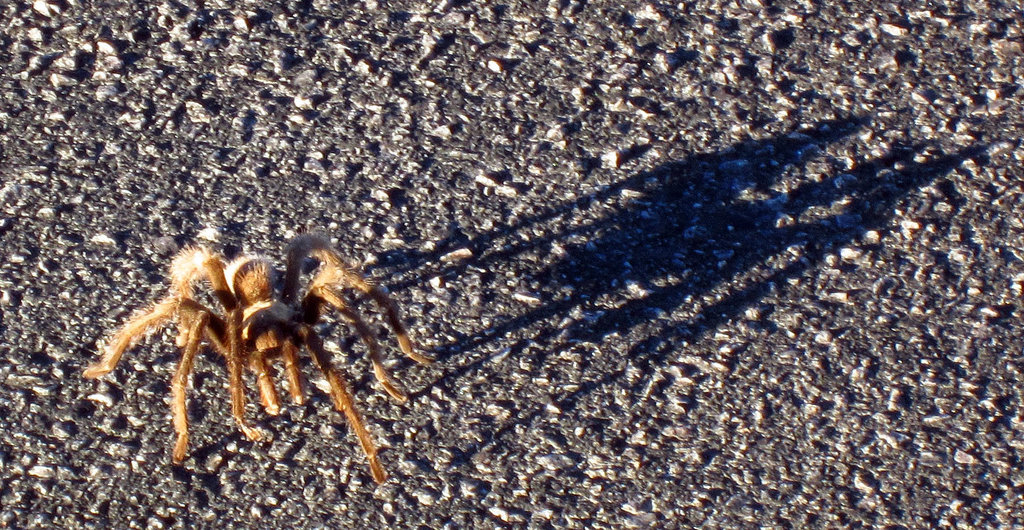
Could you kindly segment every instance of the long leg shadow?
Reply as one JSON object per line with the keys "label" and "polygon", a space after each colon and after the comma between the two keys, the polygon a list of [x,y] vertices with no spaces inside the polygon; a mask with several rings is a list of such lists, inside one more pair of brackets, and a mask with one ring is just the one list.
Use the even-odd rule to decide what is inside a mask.
{"label": "long leg shadow", "polygon": [[[862,118],[826,121],[804,132],[732,147],[717,153],[696,155],[684,161],[665,164],[654,170],[636,175],[606,187],[592,194],[556,206],[518,222],[498,227],[490,232],[471,239],[454,235],[442,241],[431,251],[397,250],[380,253],[380,262],[398,264],[387,267],[390,289],[400,290],[420,281],[427,276],[454,276],[470,265],[483,266],[507,261],[529,250],[560,242],[566,242],[577,236],[591,236],[595,229],[610,226],[625,219],[616,214],[579,227],[567,226],[570,218],[590,209],[596,204],[619,197],[624,193],[648,196],[657,202],[678,203],[687,198],[700,199],[702,193],[712,192],[709,197],[728,191],[752,176],[742,174],[757,172],[757,183],[767,187],[778,176],[786,163],[799,162],[820,144],[835,142],[857,130],[866,121]],[[468,247],[481,257],[470,262],[438,266],[440,257],[460,247]],[[744,156],[764,158],[768,155],[777,166],[770,168],[748,168]],[[540,231],[543,235],[524,240],[518,239],[517,235],[531,230]],[[667,197],[658,195],[668,191]],[[651,190],[652,179],[656,188]]]}
{"label": "long leg shadow", "polygon": [[[600,266],[594,262],[592,268],[601,270],[598,281],[608,278],[608,271],[604,267],[623,252],[613,252],[607,256],[594,247],[594,235],[641,221],[641,226],[653,226],[655,230],[639,235],[639,240],[632,239],[632,234],[619,233],[636,247],[667,242],[665,235],[675,229],[690,247],[699,243],[704,233],[714,227],[700,225],[701,218],[714,219],[718,209],[729,206],[737,192],[750,184],[767,189],[788,165],[802,163],[823,144],[837,141],[857,130],[865,121],[862,117],[824,122],[801,133],[735,146],[717,153],[696,155],[686,160],[665,164],[651,171],[639,174],[572,201],[558,205],[521,221],[502,226],[474,238],[453,236],[437,245],[432,251],[396,250],[379,255],[392,280],[387,283],[392,290],[401,290],[432,276],[457,277],[469,266],[487,268],[508,262],[529,251],[554,245],[574,247],[572,241],[582,239],[588,244],[582,253],[602,258]],[[574,219],[583,216],[597,204],[622,198],[631,197],[620,212],[602,216],[587,223],[574,225]],[[471,249],[480,257],[467,263],[439,264],[441,256],[464,246]],[[453,356],[479,346],[482,337],[474,336],[475,341],[468,343],[461,337],[455,343],[441,348]],[[581,285],[577,299],[595,295],[594,285]],[[737,209],[735,215],[739,224],[753,208]],[[764,162],[767,157],[773,167],[751,167],[759,160]],[[657,248],[640,249],[640,254],[653,256]],[[567,252],[568,263],[572,263],[581,253]],[[507,323],[512,324],[532,320],[525,315]],[[530,232],[536,233],[528,239],[521,239],[517,235]],[[559,312],[545,305],[546,309],[534,314]],[[497,329],[477,335],[497,335]],[[539,271],[527,271],[533,277],[537,277]],[[571,274],[573,270],[563,270],[562,274]],[[696,215],[688,220],[684,215]]]}
{"label": "long leg shadow", "polygon": [[[948,155],[923,155],[929,150],[921,145],[899,149],[893,156],[863,164],[858,171],[832,177],[801,189],[810,197],[825,197],[833,201],[850,200],[844,212],[821,219],[772,230],[774,237],[769,241],[762,232],[735,235],[736,240],[756,237],[754,244],[760,250],[748,252],[745,258],[737,257],[736,266],[728,266],[716,281],[724,282],[743,276],[747,267],[756,265],[796,244],[804,249],[801,257],[752,280],[744,281],[720,300],[700,308],[699,314],[688,321],[666,322],[624,354],[633,361],[633,366],[641,369],[664,360],[676,351],[671,345],[713,330],[743,314],[745,310],[755,305],[776,286],[803,275],[805,271],[819,266],[826,256],[842,246],[858,240],[864,232],[885,226],[899,201],[908,194],[931,184],[967,160],[981,157],[985,149],[980,146],[973,146]],[[603,314],[589,330],[581,333],[591,338],[622,327],[651,307],[671,307],[691,292],[689,288],[670,287],[658,290],[642,300],[633,301],[611,313]],[[621,371],[602,375],[561,400],[560,409],[569,410],[586,394],[623,376]],[[886,174],[886,168],[899,167],[899,171]],[[926,160],[914,161],[924,156]]]}
{"label": "long leg shadow", "polygon": [[[543,303],[438,348],[441,361],[464,361],[436,383],[445,387],[484,363],[488,358],[466,359],[470,352],[486,343],[530,331],[507,347],[512,356],[539,342],[548,353],[575,341],[600,342],[610,333],[638,332],[640,338],[625,356],[641,366],[659,362],[678,350],[672,344],[720,327],[760,301],[772,288],[818,265],[831,250],[857,240],[866,231],[884,226],[901,198],[932,183],[968,159],[981,157],[984,148],[975,146],[945,156],[922,144],[894,148],[883,158],[863,159],[845,173],[784,181],[789,174],[816,160],[822,145],[838,142],[860,128],[866,120],[855,118],[824,123],[799,133],[736,146],[714,154],[699,155],[634,176],[592,194],[470,241],[448,241],[429,253],[410,253],[389,257],[403,268],[392,273],[394,289],[416,281],[412,271],[427,269],[426,275],[457,276],[467,264],[434,265],[438,256],[467,243],[478,252],[471,265],[485,269],[506,268],[523,253],[552,248],[560,249],[534,269],[517,264],[522,279]],[[561,410],[571,409],[587,394],[623,376],[621,371],[578,382],[580,387],[559,401]],[[544,407],[538,403],[500,426],[484,444],[494,443],[517,425],[532,423]],[[695,301],[714,291],[720,297],[699,307]],[[787,249],[800,248],[801,258],[786,260]],[[692,314],[654,320],[652,315]],[[527,241],[516,236],[526,230],[534,235]],[[465,450],[463,457],[480,451],[480,445]]]}

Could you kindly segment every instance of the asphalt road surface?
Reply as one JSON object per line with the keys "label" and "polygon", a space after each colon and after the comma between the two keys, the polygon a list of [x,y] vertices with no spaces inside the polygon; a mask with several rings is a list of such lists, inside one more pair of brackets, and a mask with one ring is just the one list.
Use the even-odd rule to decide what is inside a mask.
{"label": "asphalt road surface", "polygon": [[[1024,19],[1015,1],[890,1],[492,2],[430,1],[27,0],[0,4],[0,526],[15,528],[342,528],[751,528],[1020,528],[1024,523],[1024,328],[1021,324],[1024,265],[1022,102]],[[377,487],[344,417],[333,409],[313,366],[304,366],[310,400],[269,417],[259,406],[250,374],[247,416],[269,439],[251,443],[231,419],[224,361],[208,350],[197,361],[190,392],[191,446],[182,466],[171,466],[170,380],[179,357],[173,325],[150,336],[100,381],[81,377],[105,340],[136,310],[165,294],[168,262],[185,245],[202,244],[228,256],[259,252],[281,266],[288,239],[308,229],[321,232],[401,305],[415,340],[437,361],[424,366],[405,359],[371,302],[350,296],[379,332],[389,365],[411,400],[399,405],[380,389],[353,329],[335,317],[316,329],[348,379],[391,479]]]}

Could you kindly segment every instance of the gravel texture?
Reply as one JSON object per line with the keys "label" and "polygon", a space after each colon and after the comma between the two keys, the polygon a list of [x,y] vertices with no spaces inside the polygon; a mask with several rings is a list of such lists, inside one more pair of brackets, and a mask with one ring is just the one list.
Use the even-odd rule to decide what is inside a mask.
{"label": "gravel texture", "polygon": [[[1024,523],[1024,340],[1020,321],[1024,270],[1022,103],[1024,16],[1013,1],[890,1],[510,2],[412,1],[37,0],[0,3],[0,526],[16,528],[311,527],[411,528],[830,527],[1021,527]],[[98,383],[80,377],[103,341],[135,309],[163,294],[168,260],[184,245],[200,241],[228,255],[256,251],[279,261],[288,238],[306,228],[323,231],[404,307],[413,335],[438,362],[422,367],[403,358],[380,327],[397,379],[412,397],[400,406],[379,390],[352,330],[331,322],[320,329],[346,372],[392,479],[377,488],[343,419],[315,386],[308,402],[270,418],[250,402],[247,416],[273,439],[254,444],[239,433],[230,417],[223,364],[215,355],[201,355],[191,384],[191,453],[180,468],[170,465],[169,381],[178,355],[171,329],[155,334]]]}

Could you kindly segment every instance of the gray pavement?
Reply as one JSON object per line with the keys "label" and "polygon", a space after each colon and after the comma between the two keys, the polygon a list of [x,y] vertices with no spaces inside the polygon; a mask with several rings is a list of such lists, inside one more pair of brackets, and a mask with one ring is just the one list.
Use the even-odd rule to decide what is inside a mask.
{"label": "gray pavement", "polygon": [[[0,4],[0,526],[15,528],[344,528],[751,528],[1021,528],[1024,518],[1021,291],[1024,287],[1024,251],[1021,80],[1024,76],[1023,12],[1011,2],[777,2],[757,0],[690,2],[427,2],[35,0]],[[132,312],[164,294],[167,263],[181,247],[199,242],[226,254],[260,253],[281,264],[286,241],[303,230],[319,230],[398,301],[416,339],[437,362],[423,367],[404,358],[378,316],[373,317],[397,380],[412,396],[403,406],[381,392],[353,330],[332,319],[319,330],[350,382],[391,479],[376,487],[347,424],[317,384],[307,389],[311,399],[272,418],[259,409],[251,376],[247,415],[271,440],[250,443],[231,420],[223,361],[209,351],[199,357],[190,391],[191,447],[182,467],[171,466],[170,382],[178,357],[172,328],[152,335],[99,382],[80,376],[103,342]],[[373,305],[353,297],[369,316]]]}

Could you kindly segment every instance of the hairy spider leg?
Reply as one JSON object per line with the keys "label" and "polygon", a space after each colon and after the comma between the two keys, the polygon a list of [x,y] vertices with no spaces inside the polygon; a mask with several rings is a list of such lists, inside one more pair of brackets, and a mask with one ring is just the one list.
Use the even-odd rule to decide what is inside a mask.
{"label": "hairy spider leg", "polygon": [[343,379],[331,363],[321,341],[312,330],[310,326],[302,325],[296,330],[299,337],[309,350],[314,363],[327,379],[330,387],[330,393],[336,409],[345,415],[368,459],[372,477],[378,483],[382,483],[386,480],[387,476],[377,456],[377,450],[370,436],[360,415],[354,406],[352,397]]}
{"label": "hairy spider leg", "polygon": [[241,331],[242,311],[236,298],[228,284],[224,272],[225,266],[221,259],[203,248],[187,248],[179,254],[172,264],[172,280],[185,294],[190,295],[192,280],[204,274],[215,295],[224,307],[226,328],[225,333],[226,345],[225,358],[228,370],[229,391],[231,396],[232,414],[243,433],[251,440],[256,441],[262,439],[259,431],[249,426],[244,418],[245,398],[243,383],[244,353],[242,348]]}
{"label": "hairy spider leg", "polygon": [[298,405],[302,405],[305,401],[300,373],[298,356],[299,348],[290,340],[285,340],[281,347],[281,351],[289,384],[289,389],[293,402]]}
{"label": "hairy spider leg", "polygon": [[173,261],[170,270],[171,281],[170,294],[150,309],[130,319],[117,333],[104,349],[104,354],[101,360],[87,368],[83,375],[87,378],[96,378],[110,372],[118,363],[126,350],[132,346],[149,330],[164,323],[175,315],[182,300],[192,298],[194,291],[192,283],[201,277],[205,277],[221,303],[228,311],[238,305],[228,289],[221,260],[205,249],[197,247],[185,248]]}
{"label": "hairy spider leg", "polygon": [[240,429],[251,440],[261,440],[260,432],[247,424],[244,416],[245,398],[242,376],[244,356],[241,338],[241,327],[242,313],[237,300],[226,280],[224,263],[220,258],[202,247],[191,247],[183,250],[173,262],[171,269],[172,282],[185,298],[191,298],[193,280],[203,276],[210,284],[212,290],[224,308],[226,328],[225,332],[226,346],[225,358],[228,370],[229,389],[232,405],[232,413]]}
{"label": "hairy spider leg", "polygon": [[406,356],[421,364],[427,364],[433,361],[429,358],[424,356],[416,351],[415,347],[401,318],[397,306],[393,301],[383,290],[367,281],[356,271],[346,268],[336,268],[341,283],[351,287],[367,295],[383,308],[388,323],[394,330],[401,349]]}
{"label": "hairy spider leg", "polygon": [[340,294],[324,285],[319,285],[319,276],[314,280],[309,292],[303,302],[303,313],[306,324],[311,325],[319,319],[321,311],[321,306],[325,303],[336,309],[354,327],[366,346],[368,353],[376,378],[388,394],[398,401],[403,403],[407,401],[407,395],[394,385],[391,375],[382,362],[379,347],[371,329],[362,319],[356,311],[347,304]]}
{"label": "hairy spider leg", "polygon": [[178,436],[173,455],[173,463],[178,464],[184,460],[188,442],[188,427],[186,393],[188,385],[188,377],[191,373],[194,365],[194,361],[204,333],[211,346],[226,358],[228,354],[227,337],[227,326],[223,319],[214,314],[205,306],[191,299],[183,299],[179,306],[179,318],[182,322],[181,334],[178,342],[183,346],[183,354],[172,382],[172,408],[174,425]]}
{"label": "hairy spider leg", "polygon": [[249,426],[246,422],[244,413],[245,409],[245,397],[243,381],[244,356],[241,337],[241,326],[242,312],[237,308],[228,312],[225,319],[227,326],[227,353],[225,357],[228,371],[229,390],[231,398],[232,413],[240,429],[250,440],[259,441],[262,437],[259,431]]}
{"label": "hairy spider leg", "polygon": [[178,465],[184,460],[189,440],[186,393],[195,357],[201,341],[203,332],[209,321],[209,315],[205,312],[199,312],[192,319],[191,324],[184,329],[185,342],[181,359],[172,381],[172,407],[173,423],[177,434],[177,438],[173,454],[173,462]]}
{"label": "hairy spider leg", "polygon": [[243,323],[242,337],[250,354],[250,368],[257,373],[262,402],[269,414],[278,414],[280,406],[274,385],[273,372],[268,361],[280,355],[284,360],[285,368],[289,384],[289,389],[294,402],[301,405],[304,401],[298,365],[298,349],[292,342],[290,330],[291,311],[287,309],[281,304],[267,303],[248,306],[245,311],[246,318]]}
{"label": "hairy spider leg", "polygon": [[391,299],[383,290],[369,282],[359,273],[347,265],[331,246],[325,237],[315,234],[303,234],[293,239],[288,248],[284,287],[282,293],[282,299],[285,304],[292,305],[297,301],[299,277],[303,259],[310,255],[321,262],[323,268],[317,275],[321,284],[328,285],[336,283],[353,288],[367,295],[383,308],[389,325],[393,328],[400,346],[405,355],[422,364],[430,363],[431,359],[416,352],[415,347],[401,318],[397,307]]}
{"label": "hairy spider leg", "polygon": [[250,367],[257,375],[257,379],[260,395],[261,403],[268,414],[277,416],[280,412],[280,403],[273,382],[272,372],[267,360],[268,354],[272,355],[276,353],[280,350],[280,345],[275,347],[262,349],[255,349],[250,357]]}
{"label": "hairy spider leg", "polygon": [[148,310],[137,315],[128,321],[105,346],[103,357],[85,370],[84,377],[92,379],[102,376],[113,370],[120,360],[124,352],[134,344],[151,329],[166,322],[176,314],[179,301],[177,295],[170,295],[153,306]]}

